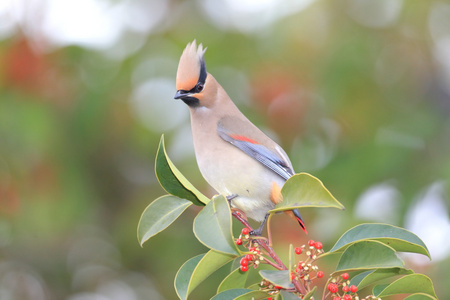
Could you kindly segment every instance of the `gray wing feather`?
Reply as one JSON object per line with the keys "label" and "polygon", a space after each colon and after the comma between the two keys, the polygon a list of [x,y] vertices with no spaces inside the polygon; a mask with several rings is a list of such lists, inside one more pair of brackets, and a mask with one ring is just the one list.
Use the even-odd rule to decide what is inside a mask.
{"label": "gray wing feather", "polygon": [[284,160],[276,153],[275,153],[263,145],[251,143],[251,142],[235,139],[229,135],[228,131],[224,127],[219,124],[217,129],[218,133],[221,138],[235,146],[273,171],[286,180],[293,176],[294,172],[290,166],[286,164]]}

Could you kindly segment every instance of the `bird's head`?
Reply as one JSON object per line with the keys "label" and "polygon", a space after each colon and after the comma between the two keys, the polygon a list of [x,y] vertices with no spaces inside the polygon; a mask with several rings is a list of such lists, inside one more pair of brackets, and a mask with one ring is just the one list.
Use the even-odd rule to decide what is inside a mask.
{"label": "bird's head", "polygon": [[201,44],[197,47],[195,39],[193,42],[188,44],[184,50],[180,59],[176,79],[176,87],[177,91],[173,99],[181,99],[190,107],[206,106],[208,99],[207,95],[212,92],[215,81],[213,80],[211,75],[207,73],[204,57],[205,50]]}

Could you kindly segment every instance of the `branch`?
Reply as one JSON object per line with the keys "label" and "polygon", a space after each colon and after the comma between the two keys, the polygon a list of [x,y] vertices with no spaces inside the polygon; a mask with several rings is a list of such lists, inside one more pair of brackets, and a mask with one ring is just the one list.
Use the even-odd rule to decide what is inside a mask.
{"label": "branch", "polygon": [[253,231],[253,229],[252,227],[247,220],[242,216],[243,214],[243,212],[239,210],[233,209],[232,214],[232,215],[246,227],[251,231]]}
{"label": "branch", "polygon": [[[266,259],[265,258],[264,262],[279,270],[289,270],[286,266],[275,252],[271,245],[271,239],[267,240],[266,238],[258,237],[253,239],[253,240],[261,246],[274,261],[274,263]],[[249,223],[246,218],[242,217],[244,216],[243,212],[238,210],[234,209],[232,215],[246,227],[250,230],[253,230],[252,226]],[[295,279],[293,279],[292,282],[294,286],[297,291],[304,295],[307,293],[305,286]]]}

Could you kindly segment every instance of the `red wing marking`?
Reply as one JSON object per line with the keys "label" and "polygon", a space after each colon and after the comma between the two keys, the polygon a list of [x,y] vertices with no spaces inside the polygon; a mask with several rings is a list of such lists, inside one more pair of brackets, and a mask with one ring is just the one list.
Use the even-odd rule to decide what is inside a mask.
{"label": "red wing marking", "polygon": [[254,140],[242,135],[232,134],[230,135],[228,135],[232,138],[236,140],[238,140],[251,143],[254,144],[260,144]]}

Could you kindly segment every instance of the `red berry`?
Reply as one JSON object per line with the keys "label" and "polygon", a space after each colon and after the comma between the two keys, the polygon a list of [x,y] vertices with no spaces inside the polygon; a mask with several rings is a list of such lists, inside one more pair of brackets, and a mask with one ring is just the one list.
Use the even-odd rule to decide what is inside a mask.
{"label": "red berry", "polygon": [[279,286],[276,285],[275,288],[281,290],[279,289],[283,289],[283,287]]}
{"label": "red berry", "polygon": [[295,277],[295,276],[294,272],[291,272],[290,277],[292,281]]}
{"label": "red berry", "polygon": [[249,262],[246,258],[242,258],[240,261],[241,266],[248,266]]}
{"label": "red berry", "polygon": [[270,297],[268,298],[266,299],[268,300],[272,300],[274,298]]}
{"label": "red berry", "polygon": [[351,300],[352,298],[353,297],[349,294],[345,294],[343,297],[343,300]]}
{"label": "red berry", "polygon": [[322,249],[323,246],[321,242],[315,242],[314,247],[318,250]]}
{"label": "red berry", "polygon": [[348,273],[344,273],[340,276],[345,280],[348,280],[349,278],[349,274]]}
{"label": "red berry", "polygon": [[245,227],[245,228],[242,229],[242,234],[244,235],[248,235],[249,233],[249,229]]}
{"label": "red berry", "polygon": [[296,247],[295,249],[295,253],[298,255],[301,254],[302,250],[300,247]]}
{"label": "red berry", "polygon": [[338,285],[333,283],[330,283],[328,286],[328,290],[332,293],[337,293],[338,291]]}
{"label": "red berry", "polygon": [[322,271],[318,271],[317,273],[317,277],[320,278],[321,278],[325,275],[324,274]]}
{"label": "red berry", "polygon": [[356,293],[358,289],[357,288],[355,285],[351,285],[353,286],[350,286],[350,292],[352,293]]}
{"label": "red berry", "polygon": [[332,299],[334,300],[341,300],[341,298],[337,296]]}
{"label": "red berry", "polygon": [[242,239],[237,239],[236,242],[237,245],[242,245],[243,241],[242,243]]}
{"label": "red berry", "polygon": [[244,272],[248,271],[248,266],[246,265],[241,265],[240,268],[241,271]]}
{"label": "red berry", "polygon": [[315,245],[315,241],[313,240],[309,240],[308,243],[309,246],[314,246]]}
{"label": "red berry", "polygon": [[253,255],[252,254],[248,254],[244,257],[249,261],[252,261],[253,259]]}
{"label": "red berry", "polygon": [[346,293],[349,292],[349,287],[347,286],[343,286],[342,289],[342,291]]}

